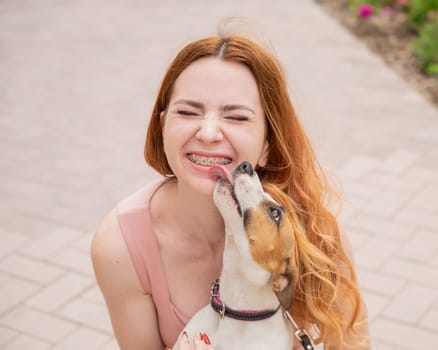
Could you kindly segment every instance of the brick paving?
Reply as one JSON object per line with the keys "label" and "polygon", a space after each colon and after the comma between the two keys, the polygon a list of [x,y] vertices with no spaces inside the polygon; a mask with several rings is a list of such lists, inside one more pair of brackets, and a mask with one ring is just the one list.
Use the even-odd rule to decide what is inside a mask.
{"label": "brick paving", "polygon": [[345,200],[340,221],[351,237],[359,276],[368,305],[374,350],[436,348],[438,338],[438,111],[310,0],[249,1],[111,1],[3,0],[0,4],[0,197],[0,349],[24,349],[117,349],[101,295],[95,283],[89,257],[89,246],[93,231],[106,212],[119,200],[156,175],[143,164],[142,149],[147,120],[163,72],[177,50],[189,40],[214,33],[219,18],[229,15],[244,15],[259,22],[283,64],[289,80],[291,94],[323,165],[341,186]]}

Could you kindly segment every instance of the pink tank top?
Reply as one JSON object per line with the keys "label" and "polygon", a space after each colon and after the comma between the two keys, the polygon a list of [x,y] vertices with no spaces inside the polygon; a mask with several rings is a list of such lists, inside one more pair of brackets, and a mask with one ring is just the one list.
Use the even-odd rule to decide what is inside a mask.
{"label": "pink tank top", "polygon": [[163,264],[161,258],[158,243],[151,224],[150,209],[150,201],[152,197],[157,190],[166,181],[160,180],[152,183],[119,202],[117,206],[117,212],[119,224],[129,252],[142,287],[143,287],[145,294],[151,294],[157,312],[159,331],[164,344],[171,347],[176,342],[178,335],[189,320],[188,316],[182,314],[171,302]]}

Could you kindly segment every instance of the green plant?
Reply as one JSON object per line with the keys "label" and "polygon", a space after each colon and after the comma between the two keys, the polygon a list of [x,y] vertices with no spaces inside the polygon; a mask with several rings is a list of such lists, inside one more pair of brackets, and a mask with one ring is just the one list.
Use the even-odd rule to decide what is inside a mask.
{"label": "green plant", "polygon": [[413,51],[423,70],[429,75],[438,75],[438,18],[423,25],[419,32],[419,36],[414,40],[413,45]]}
{"label": "green plant", "polygon": [[392,6],[395,4],[396,0],[348,0],[349,5],[352,9],[356,10],[362,5],[368,4],[373,6],[376,10],[380,10],[382,7],[387,6]]}
{"label": "green plant", "polygon": [[349,0],[348,2],[351,9],[352,9],[355,11],[362,5],[363,5],[367,4],[373,6],[375,9],[378,5],[379,0]]}
{"label": "green plant", "polygon": [[428,18],[428,14],[432,11],[438,11],[438,0],[411,0],[407,6],[407,16],[410,21],[420,25],[426,22]]}

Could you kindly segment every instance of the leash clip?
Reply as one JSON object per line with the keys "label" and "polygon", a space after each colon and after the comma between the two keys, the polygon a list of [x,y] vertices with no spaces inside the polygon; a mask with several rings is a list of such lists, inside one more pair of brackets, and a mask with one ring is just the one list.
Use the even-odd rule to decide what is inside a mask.
{"label": "leash clip", "polygon": [[224,303],[222,303],[221,309],[219,311],[220,317],[223,318],[225,317],[226,307]]}
{"label": "leash clip", "polygon": [[[218,289],[219,291],[219,280],[216,280],[216,281],[212,283],[210,293],[210,302],[212,302],[214,298],[218,298],[219,296]],[[224,303],[219,300],[220,304],[220,308],[218,311],[219,314],[221,318],[224,318],[225,316],[226,311],[226,307]]]}
{"label": "leash clip", "polygon": [[305,350],[314,350],[314,348],[307,333],[304,328],[299,327],[291,315],[287,310],[284,310],[283,314],[284,314],[286,318],[292,325],[295,330],[294,333],[295,336]]}
{"label": "leash clip", "polygon": [[210,300],[211,300],[215,297],[218,297],[219,296],[217,292],[218,288],[218,281],[216,281],[211,284],[210,296]]}

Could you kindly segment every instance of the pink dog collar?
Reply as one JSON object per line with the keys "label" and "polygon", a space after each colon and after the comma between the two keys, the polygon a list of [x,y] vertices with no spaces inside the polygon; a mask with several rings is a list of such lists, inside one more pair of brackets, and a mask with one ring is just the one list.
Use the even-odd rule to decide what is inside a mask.
{"label": "pink dog collar", "polygon": [[[245,321],[256,321],[266,319],[272,316],[280,309],[280,304],[276,309],[270,310],[235,310],[228,307],[221,301],[219,293],[219,280],[212,283],[210,294],[210,303],[214,311],[220,314],[221,318],[228,317],[238,320]],[[284,311],[285,316],[295,329],[294,335],[299,341],[302,347],[306,350],[313,350],[314,348],[312,342],[304,329],[299,327],[298,326],[288,311]]]}
{"label": "pink dog collar", "polygon": [[212,283],[211,290],[210,303],[214,311],[220,314],[221,318],[225,317],[229,317],[237,320],[246,321],[257,321],[261,320],[266,319],[272,316],[280,309],[280,304],[276,309],[270,310],[235,310],[227,306],[221,301],[219,293],[219,280]]}

